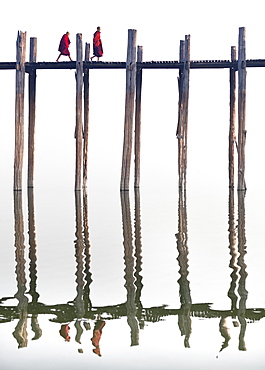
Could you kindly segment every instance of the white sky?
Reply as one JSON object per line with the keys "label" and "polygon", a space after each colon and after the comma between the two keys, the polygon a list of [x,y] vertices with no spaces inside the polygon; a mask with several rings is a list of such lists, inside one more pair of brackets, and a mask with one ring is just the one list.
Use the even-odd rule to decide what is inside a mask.
{"label": "white sky", "polygon": [[187,34],[191,34],[191,59],[226,59],[230,57],[230,46],[237,43],[238,27],[243,26],[247,28],[248,46],[248,58],[261,58],[265,52],[263,39],[264,29],[262,0],[255,0],[250,3],[245,1],[229,0],[218,2],[208,0],[183,2],[172,0],[166,0],[159,2],[146,0],[124,1],[114,1],[103,0],[99,2],[83,1],[76,3],[54,0],[48,0],[44,2],[27,0],[22,3],[17,1],[4,3],[1,7],[2,20],[1,25],[2,32],[1,53],[0,61],[12,61],[15,57],[15,43],[17,30],[27,31],[28,37],[38,37],[38,60],[52,61],[56,59],[59,40],[62,34],[68,30],[71,34],[72,41],[71,50],[74,56],[75,48],[75,33],[82,33],[84,42],[92,42],[92,35],[98,25],[102,27],[102,35],[104,50],[104,60],[124,60],[126,55],[127,31],[130,27],[138,30],[138,44],[144,47],[144,60],[178,59],[178,49],[179,41]]}
{"label": "white sky", "polygon": [[[55,61],[58,55],[58,45],[61,37],[66,31],[70,32],[72,58],[75,59],[75,39],[77,33],[82,33],[84,42],[92,43],[92,38],[97,26],[101,27],[104,52],[103,61],[125,61],[127,52],[127,30],[132,28],[137,30],[137,45],[143,46],[143,60],[177,60],[179,53],[179,42],[189,33],[191,37],[191,60],[230,59],[231,46],[238,44],[238,27],[246,27],[246,54],[248,59],[265,59],[264,27],[262,0],[255,0],[250,3],[245,1],[229,0],[218,2],[205,0],[184,2],[169,0],[158,2],[146,0],[127,1],[107,0],[96,2],[82,0],[76,3],[54,0],[44,2],[27,0],[24,2],[4,2],[1,8],[2,20],[0,25],[2,33],[0,61],[15,61],[16,53],[16,40],[18,30],[27,31],[27,60],[29,53],[29,37],[37,37],[37,61]],[[203,167],[196,164],[209,161],[209,152],[217,153],[210,158],[215,168],[221,168],[217,177],[227,180],[227,143],[229,116],[229,70],[192,70],[190,77],[189,148],[189,173],[198,176],[198,167],[202,176]],[[125,71],[94,71],[90,72],[90,143],[91,167],[96,163],[98,169],[100,161],[110,170],[113,165],[119,179],[122,150],[124,111]],[[178,98],[177,81],[178,71],[145,71],[143,75],[142,120],[142,159],[149,169],[154,168],[160,163],[164,167],[168,160],[159,156],[161,151],[170,158],[175,157],[177,146],[175,136],[177,121],[177,104]],[[53,146],[57,156],[66,154],[58,145],[75,150],[73,136],[75,121],[75,85],[74,71],[38,71],[37,77],[36,156],[40,156],[35,169],[44,167],[43,152],[49,144],[51,159]],[[13,160],[15,71],[0,71],[0,84],[6,88],[0,90],[0,99],[4,103],[0,114],[0,139],[4,157],[9,161],[8,167],[12,172]],[[247,85],[247,127],[248,131],[247,146],[262,137],[259,122],[263,117],[262,95],[260,94],[265,76],[263,69],[248,70]],[[263,147],[262,143],[254,147],[259,150]],[[57,141],[64,132],[64,137]],[[116,157],[111,159],[110,153]],[[69,59],[62,57],[61,61]],[[8,144],[9,152],[5,148]]]}

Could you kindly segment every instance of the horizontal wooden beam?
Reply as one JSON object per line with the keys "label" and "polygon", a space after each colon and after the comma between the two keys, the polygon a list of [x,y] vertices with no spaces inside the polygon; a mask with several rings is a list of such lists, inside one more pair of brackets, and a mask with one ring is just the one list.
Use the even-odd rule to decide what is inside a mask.
{"label": "horizontal wooden beam", "polygon": [[[190,61],[190,69],[214,69],[233,68],[237,69],[238,65],[238,61],[220,60],[200,60],[196,61]],[[76,69],[76,61],[67,61],[65,62],[26,62],[25,65],[26,72],[29,73],[33,70],[40,69]],[[179,69],[183,68],[183,62],[175,61],[148,61],[144,62],[137,62],[137,68],[148,69]],[[84,61],[83,64],[84,70],[93,69],[126,69],[126,62],[104,62],[100,61],[98,62]],[[265,59],[254,59],[252,60],[246,60],[246,67],[265,67]],[[0,62],[0,70],[9,70],[16,69],[16,62]]]}

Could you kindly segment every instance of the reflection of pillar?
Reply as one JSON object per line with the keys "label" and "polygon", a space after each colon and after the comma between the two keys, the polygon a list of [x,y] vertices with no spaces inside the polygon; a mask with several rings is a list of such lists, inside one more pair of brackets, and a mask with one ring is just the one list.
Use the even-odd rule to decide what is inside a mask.
{"label": "reflection of pillar", "polygon": [[82,229],[82,208],[81,195],[81,191],[75,191],[75,199],[76,221],[76,238],[74,243],[75,245],[76,269],[76,281],[77,285],[76,289],[78,294],[74,300],[75,307],[77,320],[75,324],[76,330],[76,335],[75,340],[80,343],[81,336],[83,332],[80,321],[83,317],[85,312],[83,297],[84,291],[83,256],[84,257],[83,253],[84,249]]}
{"label": "reflection of pillar", "polygon": [[179,198],[178,221],[178,233],[176,234],[177,242],[177,247],[179,255],[177,259],[179,263],[180,271],[179,269],[180,276],[179,281],[178,279],[181,306],[179,315],[178,316],[178,322],[181,335],[185,335],[184,342],[185,347],[189,347],[189,340],[191,332],[191,322],[190,311],[192,303],[189,284],[187,277],[189,273],[188,270],[188,248],[187,241],[188,237],[187,228],[187,222],[186,199],[186,191],[179,188]]}
{"label": "reflection of pillar", "polygon": [[138,315],[137,315],[139,322],[140,327],[141,329],[144,325],[144,321],[141,322],[142,305],[141,302],[141,292],[143,287],[142,280],[141,272],[142,270],[142,254],[141,231],[141,224],[140,201],[140,192],[139,188],[135,188],[134,193],[135,191],[135,248],[135,256],[136,260],[135,269],[135,285],[136,287],[135,300],[137,307],[138,311]]}
{"label": "reflection of pillar", "polygon": [[[237,275],[238,268],[236,263],[237,257],[236,239],[235,224],[235,213],[234,194],[234,190],[232,186],[229,190],[228,210],[228,219],[229,229],[228,227],[229,235],[229,248],[231,257],[230,261],[229,266],[232,269],[230,286],[227,294],[231,301],[231,310],[235,311],[237,307],[237,301],[238,297],[235,291],[236,287],[236,283],[238,279],[238,273]],[[230,339],[231,339],[226,322],[226,317],[221,317],[219,325],[219,330],[221,335],[224,339],[220,352],[225,349],[228,345]]]}
{"label": "reflection of pillar", "polygon": [[240,323],[239,346],[239,350],[246,350],[245,342],[244,340],[246,328],[246,321],[245,317],[246,305],[246,301],[248,296],[248,292],[246,289],[246,276],[247,278],[246,265],[244,259],[246,253],[246,247],[245,224],[245,205],[244,201],[245,193],[244,191],[238,191],[238,253],[239,251],[238,265],[240,268],[239,272],[238,293],[240,297],[239,304],[238,315],[238,319]]}
{"label": "reflection of pillar", "polygon": [[[30,279],[29,286],[30,286],[29,293],[32,297],[32,302],[36,303],[38,301],[39,295],[36,290],[37,274],[37,248],[35,228],[34,200],[34,192],[33,188],[28,188],[28,223],[29,245],[29,275]],[[32,329],[35,334],[33,340],[39,339],[42,335],[42,331],[39,325],[38,320],[38,314],[32,314],[31,321],[31,325]]]}
{"label": "reflection of pillar", "polygon": [[127,292],[127,300],[126,304],[127,314],[127,322],[131,329],[131,345],[139,345],[139,332],[138,323],[136,317],[137,310],[135,302],[135,295],[134,274],[133,276],[134,268],[133,246],[132,243],[132,234],[131,219],[130,208],[129,191],[121,191],[121,202],[122,214],[124,246],[125,274],[125,285]]}
{"label": "reflection of pillar", "polygon": [[84,188],[83,191],[83,226],[84,240],[84,244],[85,250],[84,248],[85,260],[85,278],[84,297],[85,307],[89,309],[90,310],[92,306],[90,299],[90,285],[92,282],[92,275],[90,271],[90,264],[91,260],[90,247],[89,235],[88,216],[88,202],[86,188]]}
{"label": "reflection of pillar", "polygon": [[25,248],[24,241],[24,227],[22,205],[22,193],[19,191],[14,191],[14,204],[15,238],[15,251],[16,269],[15,269],[17,281],[17,286],[18,290],[14,297],[18,299],[19,320],[14,332],[13,331],[13,335],[16,339],[18,343],[18,348],[27,347],[27,310],[28,300],[25,295],[26,287],[25,262],[24,253]]}
{"label": "reflection of pillar", "polygon": [[228,291],[228,296],[231,300],[231,310],[233,311],[236,309],[238,296],[235,292],[236,284],[238,277],[237,270],[238,272],[238,267],[236,264],[237,255],[236,240],[235,222],[234,218],[235,214],[234,203],[234,190],[232,187],[229,191],[229,213],[228,217],[229,229],[229,246],[231,258],[230,261],[229,266],[232,270],[231,277],[231,282],[230,287]]}

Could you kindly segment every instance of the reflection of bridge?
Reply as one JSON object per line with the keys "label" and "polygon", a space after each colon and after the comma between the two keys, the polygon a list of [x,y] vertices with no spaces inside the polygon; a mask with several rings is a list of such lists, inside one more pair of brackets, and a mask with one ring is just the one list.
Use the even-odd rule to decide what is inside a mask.
{"label": "reflection of bridge", "polygon": [[[83,331],[81,323],[101,317],[105,320],[115,320],[126,316],[131,332],[131,345],[139,345],[139,329],[144,327],[146,322],[158,322],[169,316],[178,316],[178,323],[179,329],[184,338],[184,346],[189,348],[189,340],[191,333],[191,317],[210,318],[220,318],[219,327],[220,333],[225,339],[222,349],[226,348],[230,339],[225,322],[226,318],[231,317],[240,326],[239,343],[239,349],[246,350],[244,339],[247,321],[252,322],[262,319],[265,315],[265,309],[261,308],[246,309],[246,302],[248,293],[245,287],[247,274],[244,256],[246,252],[245,221],[244,192],[238,192],[238,220],[236,226],[234,220],[234,191],[230,189],[229,200],[229,246],[231,258],[229,265],[232,270],[230,286],[228,290],[228,296],[231,301],[231,309],[225,310],[213,310],[210,303],[193,304],[188,279],[188,243],[186,199],[185,191],[179,190],[178,231],[176,235],[179,268],[179,292],[181,305],[179,309],[169,308],[165,305],[157,307],[144,308],[141,302],[142,278],[141,273],[142,263],[141,224],[139,189],[135,189],[134,220],[134,234],[132,228],[129,192],[121,192],[121,208],[122,212],[125,276],[125,287],[127,291],[127,299],[125,303],[102,307],[93,307],[90,298],[90,285],[92,281],[90,270],[90,250],[87,195],[84,190],[82,203],[82,192],[75,192],[76,218],[76,238],[74,242],[75,248],[76,270],[76,288],[77,294],[74,300],[66,303],[51,305],[46,305],[38,301],[39,295],[36,290],[37,284],[37,248],[35,228],[33,189],[28,189],[28,216],[30,273],[29,293],[26,293],[24,226],[22,208],[22,192],[14,192],[15,246],[17,293],[12,297],[4,297],[0,299],[0,323],[19,320],[13,334],[19,344],[19,348],[27,345],[27,320],[31,317],[31,325],[37,339],[43,334],[38,322],[38,315],[50,315],[54,317],[49,320],[58,323],[75,322],[76,332],[76,338],[80,339]],[[15,298],[19,301],[17,306],[10,305],[10,300]]]}
{"label": "reflection of bridge", "polygon": [[[75,305],[71,303],[51,305],[46,305],[40,302],[32,302],[27,304],[27,313],[29,316],[34,315],[52,315],[56,317],[51,321],[61,323],[75,321],[76,319],[76,309]],[[158,322],[168,316],[182,315],[184,311],[181,308],[177,309],[167,308],[167,306],[160,306],[156,307],[144,308],[142,307],[136,310],[136,316],[140,322]],[[83,317],[85,319],[94,319],[98,315],[106,316],[104,320],[115,320],[127,316],[127,310],[126,303],[125,303],[112,306],[92,307],[85,310]],[[209,318],[218,318],[237,317],[239,310],[215,310],[211,309],[211,305],[206,303],[202,304],[192,304],[190,310],[190,316],[208,319]],[[3,297],[0,301],[0,323],[13,321],[20,318],[20,311],[18,306],[3,306],[3,303],[8,299]],[[265,309],[245,309],[245,318],[252,322],[257,321],[265,317]]]}

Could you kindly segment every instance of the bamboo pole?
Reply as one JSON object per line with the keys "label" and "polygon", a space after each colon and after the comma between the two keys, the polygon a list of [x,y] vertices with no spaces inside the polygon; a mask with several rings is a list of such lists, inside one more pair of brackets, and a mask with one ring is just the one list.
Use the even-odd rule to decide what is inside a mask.
{"label": "bamboo pole", "polygon": [[14,165],[14,190],[22,190],[22,169],[23,165],[24,143],[24,101],[25,79],[25,66],[26,44],[26,32],[19,31],[18,33],[16,45],[16,87],[15,110],[15,142]]}
{"label": "bamboo pole", "polygon": [[75,190],[81,190],[81,183],[82,161],[82,103],[83,81],[83,61],[82,38],[82,34],[76,34],[76,127],[75,131],[76,145],[76,160],[75,183]]}
{"label": "bamboo pole", "polygon": [[[87,181],[88,161],[88,145],[89,123],[89,69],[87,68],[88,69],[84,69],[84,122],[83,143],[83,187],[84,189],[87,185]],[[85,60],[86,62],[90,60],[90,44],[86,43],[85,48]]]}
{"label": "bamboo pole", "polygon": [[[234,188],[234,146],[236,138],[235,131],[236,108],[236,68],[232,67],[230,69],[230,114],[229,137],[229,186],[230,188]],[[231,50],[231,60],[232,62],[236,61],[236,47],[232,45]]]}
{"label": "bamboo pole", "polygon": [[129,190],[130,170],[131,162],[132,142],[134,111],[135,88],[136,84],[136,37],[137,31],[129,28],[128,33],[128,45],[127,49],[126,72],[126,87],[125,108],[124,131],[123,153],[122,162],[121,180],[120,185],[120,190]]}
{"label": "bamboo pole", "polygon": [[239,36],[238,59],[238,190],[246,190],[245,177],[245,153],[246,131],[245,127],[246,101],[246,56],[245,33],[245,28],[241,27],[239,30]]}
{"label": "bamboo pole", "polygon": [[[32,69],[29,73],[29,106],[28,141],[28,187],[33,187],[34,183],[34,162],[35,140],[35,129],[36,107],[36,69]],[[37,56],[37,38],[30,38],[30,62],[36,62]]]}
{"label": "bamboo pole", "polygon": [[[135,170],[134,187],[139,187],[140,181],[140,163],[141,129],[141,102],[142,80],[142,68],[137,68],[136,79],[136,89],[135,112]],[[143,48],[142,46],[138,46],[137,51],[137,62],[142,62],[143,58]]]}

